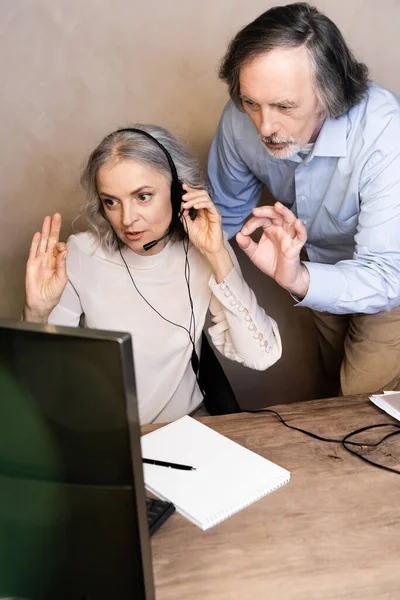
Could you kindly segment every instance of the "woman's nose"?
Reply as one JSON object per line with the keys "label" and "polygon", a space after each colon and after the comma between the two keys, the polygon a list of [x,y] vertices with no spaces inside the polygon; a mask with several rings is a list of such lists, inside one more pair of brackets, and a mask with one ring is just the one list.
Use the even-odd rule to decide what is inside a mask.
{"label": "woman's nose", "polygon": [[122,223],[124,227],[128,227],[132,224],[138,221],[138,220],[140,216],[138,211],[137,208],[134,203],[130,203],[122,207]]}

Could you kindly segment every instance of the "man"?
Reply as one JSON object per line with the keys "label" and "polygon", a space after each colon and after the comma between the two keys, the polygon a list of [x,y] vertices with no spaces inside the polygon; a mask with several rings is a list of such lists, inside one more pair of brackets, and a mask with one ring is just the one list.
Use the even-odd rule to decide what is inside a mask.
{"label": "man", "polygon": [[[368,67],[354,59],[335,23],[304,2],[270,9],[238,33],[231,43],[221,65],[220,76],[228,85],[231,99],[224,110],[209,156],[209,176],[214,192],[213,199],[221,212],[225,229],[230,237],[237,233],[237,242],[255,264],[293,295],[298,304],[312,309],[318,331],[323,365],[328,379],[339,381],[343,395],[399,388],[400,366],[400,107],[397,97],[390,92],[368,81]],[[264,184],[271,190],[278,204],[256,208]],[[264,231],[258,244],[250,236],[260,226]],[[245,219],[252,211],[254,215],[242,229]]]}

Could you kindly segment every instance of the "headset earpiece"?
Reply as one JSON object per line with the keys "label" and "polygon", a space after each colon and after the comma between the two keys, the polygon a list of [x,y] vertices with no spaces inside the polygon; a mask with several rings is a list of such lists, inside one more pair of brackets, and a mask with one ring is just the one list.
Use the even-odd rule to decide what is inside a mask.
{"label": "headset earpiece", "polygon": [[173,178],[171,182],[171,201],[174,213],[179,214],[181,209],[182,197],[186,192],[182,186],[182,182],[178,179]]}
{"label": "headset earpiece", "polygon": [[[177,210],[179,219],[182,215],[184,210],[181,210],[182,196],[186,194],[186,190],[182,186],[182,181],[178,180],[172,179],[171,186],[171,200],[174,211]],[[192,221],[196,218],[197,214],[197,210],[193,207],[189,209],[189,216]]]}

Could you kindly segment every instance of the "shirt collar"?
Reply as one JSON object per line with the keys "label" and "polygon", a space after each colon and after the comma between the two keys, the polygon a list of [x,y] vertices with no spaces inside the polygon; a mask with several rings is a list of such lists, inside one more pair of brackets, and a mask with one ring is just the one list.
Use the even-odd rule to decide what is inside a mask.
{"label": "shirt collar", "polygon": [[337,157],[345,157],[347,153],[347,116],[346,114],[334,119],[330,118],[326,119],[318,136],[311,157],[314,156]]}
{"label": "shirt collar", "polygon": [[305,159],[296,154],[288,159],[294,162],[307,164],[312,160],[314,156],[329,157],[345,157],[347,153],[347,116],[346,114],[334,119],[329,118],[325,120],[320,132],[315,143],[312,151]]}

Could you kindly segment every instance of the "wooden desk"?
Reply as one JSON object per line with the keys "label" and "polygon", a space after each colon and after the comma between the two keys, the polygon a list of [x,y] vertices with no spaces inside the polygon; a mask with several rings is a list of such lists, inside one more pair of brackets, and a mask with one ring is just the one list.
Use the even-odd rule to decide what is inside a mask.
{"label": "wooden desk", "polygon": [[[371,467],[345,451],[341,446],[317,441],[285,427],[272,415],[239,414],[219,417],[204,417],[200,421],[291,471],[291,482],[213,528],[204,532],[178,514],[173,515],[152,538],[152,547],[157,600],[284,600],[288,599],[383,600],[400,598],[400,476]],[[347,433],[362,426],[395,421],[368,401],[366,396],[354,396],[349,398],[326,399],[272,407],[289,423],[327,437],[342,437]],[[372,460],[400,468],[400,436],[384,442],[383,447],[370,454]],[[368,434],[368,442],[379,438],[386,430],[381,430],[377,435]],[[152,430],[155,426],[145,426],[144,432]]]}

